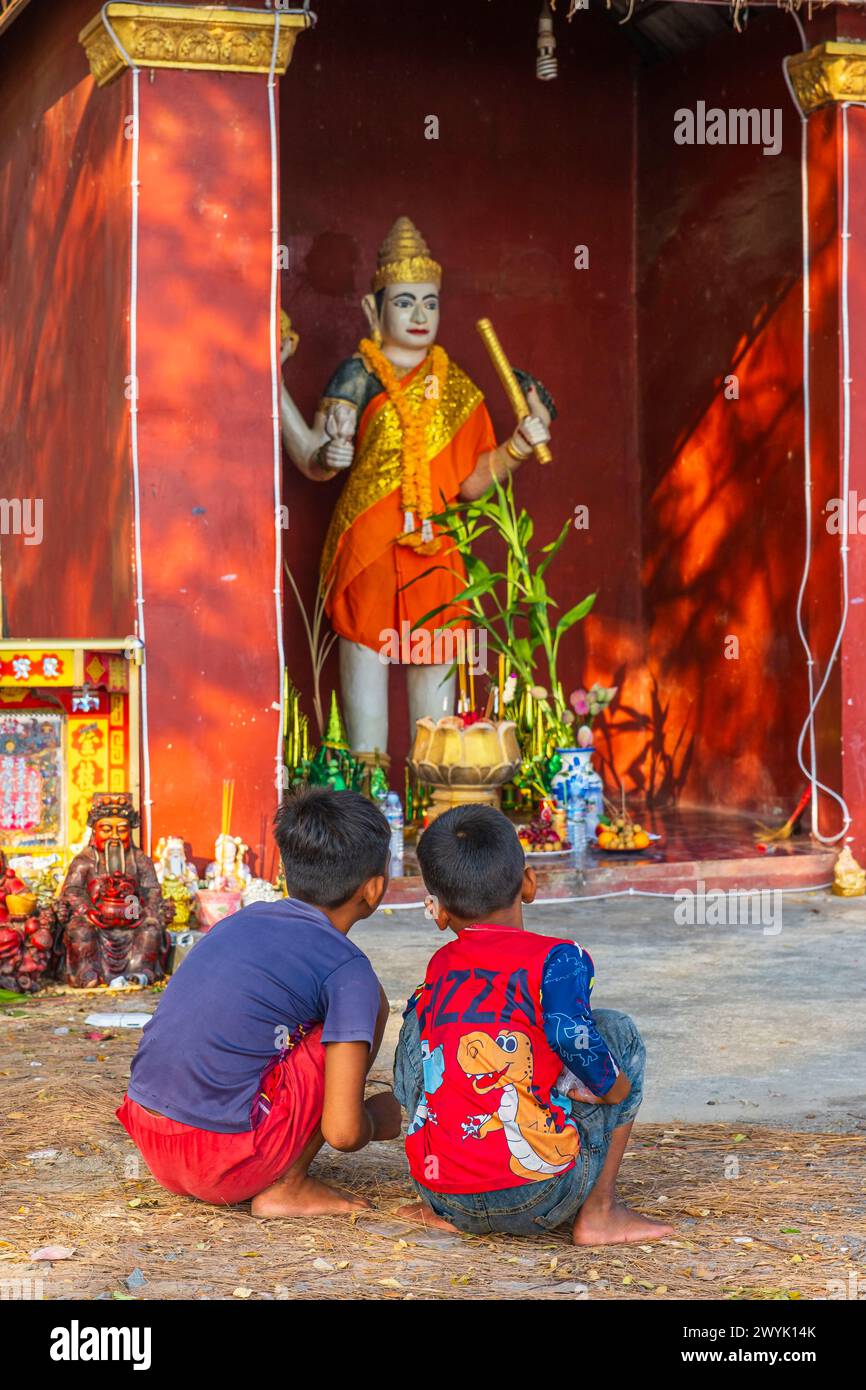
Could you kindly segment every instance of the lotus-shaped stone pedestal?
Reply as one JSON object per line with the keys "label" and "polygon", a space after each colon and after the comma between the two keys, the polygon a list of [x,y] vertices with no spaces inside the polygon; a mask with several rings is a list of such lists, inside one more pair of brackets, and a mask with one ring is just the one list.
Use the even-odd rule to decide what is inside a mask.
{"label": "lotus-shaped stone pedestal", "polygon": [[459,716],[447,716],[435,721],[428,717],[416,721],[416,735],[409,762],[410,769],[419,780],[433,787],[430,820],[457,804],[473,803],[499,806],[502,785],[510,781],[521,765],[521,757],[514,722],[480,720],[465,727]]}

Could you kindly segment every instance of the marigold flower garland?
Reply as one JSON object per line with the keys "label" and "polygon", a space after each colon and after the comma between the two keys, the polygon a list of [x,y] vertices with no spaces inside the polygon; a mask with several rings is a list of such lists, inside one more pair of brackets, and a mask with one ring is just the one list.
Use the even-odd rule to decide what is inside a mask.
{"label": "marigold flower garland", "polygon": [[[448,363],[447,353],[439,345],[433,346],[426,361],[426,378],[435,378],[435,389],[431,389],[431,382],[427,379],[424,401],[417,407],[404,390],[393,365],[371,339],[364,338],[358,347],[366,368],[380,380],[398,417],[402,432],[401,498],[404,512],[404,530],[397,543],[411,546],[423,554],[436,554],[440,547],[440,540],[434,534],[432,522],[432,496],[429,462],[427,458],[426,437],[427,427],[441,399]],[[416,517],[421,521],[420,531],[416,525]]]}

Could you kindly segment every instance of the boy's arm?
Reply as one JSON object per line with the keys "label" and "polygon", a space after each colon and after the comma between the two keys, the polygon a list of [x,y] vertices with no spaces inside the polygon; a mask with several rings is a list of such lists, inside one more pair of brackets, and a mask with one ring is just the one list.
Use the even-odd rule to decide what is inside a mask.
{"label": "boy's arm", "polygon": [[346,1152],[358,1151],[371,1141],[392,1139],[399,1136],[401,1125],[401,1108],[391,1092],[383,1092],[364,1101],[364,1088],[370,1061],[370,1047],[364,1042],[329,1042],[325,1048],[325,1091],[321,1127],[324,1138],[333,1148]]}
{"label": "boy's arm", "polygon": [[550,1045],[571,1073],[577,1073],[575,1086],[570,1086],[566,1093],[574,1100],[598,1104],[618,1104],[630,1094],[631,1084],[627,1076],[621,1071],[598,1030],[590,1008],[590,994],[594,978],[591,958],[576,945],[572,946],[557,946],[550,953],[545,964],[542,985],[542,1009],[545,1034]]}
{"label": "boy's arm", "polygon": [[375,1095],[365,1102],[364,1095],[366,1078],[379,1050],[389,1014],[388,998],[365,958],[359,957],[331,973],[323,984],[321,1002],[324,1015],[323,1040],[325,1051],[325,1087],[321,1127],[324,1139],[334,1148],[346,1152],[356,1151],[373,1140],[393,1139],[399,1136],[402,1118],[399,1103],[390,1091]]}

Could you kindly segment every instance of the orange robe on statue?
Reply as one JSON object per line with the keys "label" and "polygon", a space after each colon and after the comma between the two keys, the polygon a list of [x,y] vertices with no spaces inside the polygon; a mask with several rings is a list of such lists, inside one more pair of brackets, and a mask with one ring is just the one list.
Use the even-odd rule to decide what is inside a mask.
{"label": "orange robe on statue", "polygon": [[[397,412],[377,380],[377,391],[362,408],[355,439],[355,458],[331,521],[323,552],[321,571],[323,586],[330,585],[325,608],[334,631],[345,638],[380,652],[392,629],[399,635],[441,604],[448,605],[466,584],[464,562],[448,537],[436,532],[441,542],[438,553],[429,556],[397,541],[403,531],[404,510],[401,497],[402,430]],[[455,500],[463,483],[474,470],[480,455],[497,447],[493,427],[480,390],[454,362],[449,360],[441,398],[425,430],[433,509],[436,513]],[[400,381],[400,389],[412,395],[419,409],[428,379],[423,362]],[[451,606],[423,626],[432,634],[462,610]]]}

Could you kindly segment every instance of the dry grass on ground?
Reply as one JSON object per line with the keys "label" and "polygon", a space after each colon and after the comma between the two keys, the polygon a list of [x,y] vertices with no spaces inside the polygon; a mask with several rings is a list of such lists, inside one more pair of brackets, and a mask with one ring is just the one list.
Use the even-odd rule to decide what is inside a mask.
{"label": "dry grass on ground", "polygon": [[[717,1125],[636,1128],[633,1149],[625,1159],[622,1192],[631,1205],[675,1224],[676,1238],[658,1245],[574,1250],[565,1231],[533,1240],[504,1237],[463,1237],[424,1230],[394,1218],[393,1212],[408,1193],[400,1144],[376,1145],[354,1157],[325,1153],[319,1174],[366,1195],[377,1208],[353,1220],[336,1218],[270,1223],[252,1219],[248,1207],[220,1209],[175,1197],[156,1186],[114,1117],[139,1033],[126,1031],[93,1041],[83,1020],[88,1011],[114,1009],[118,1002],[104,994],[47,996],[0,1012],[0,1281],[41,1278],[44,1298],[455,1299],[575,1298],[718,1299],[824,1298],[866,1276],[863,1137]],[[50,1244],[73,1248],[72,1257],[49,1264],[31,1263],[30,1252]],[[151,995],[123,998],[121,1008],[152,1007]]]}

